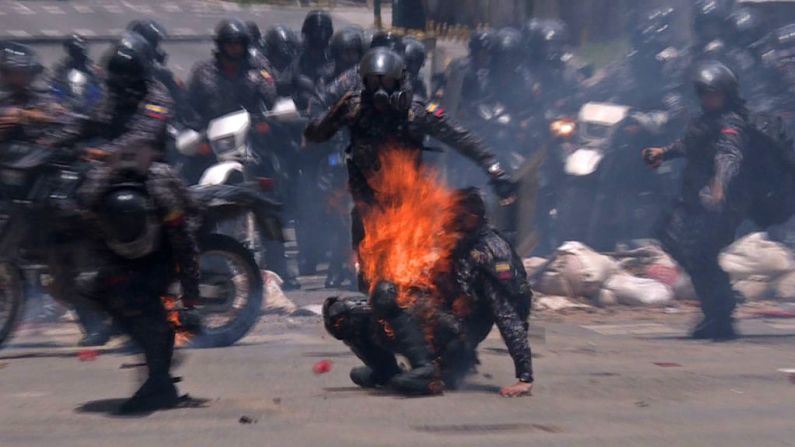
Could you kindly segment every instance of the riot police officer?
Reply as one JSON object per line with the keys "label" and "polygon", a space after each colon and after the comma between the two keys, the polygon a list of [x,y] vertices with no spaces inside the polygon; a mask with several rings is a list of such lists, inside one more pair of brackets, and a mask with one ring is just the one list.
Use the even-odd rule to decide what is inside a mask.
{"label": "riot police officer", "polygon": [[[114,47],[107,61],[107,95],[101,106],[88,119],[77,122],[56,146],[69,146],[76,142],[90,140],[105,141],[99,146],[88,150],[87,155],[109,161],[90,170],[78,193],[80,203],[99,225],[96,259],[97,275],[80,286],[81,293],[100,304],[143,350],[149,371],[147,381],[121,408],[122,412],[148,411],[176,405],[178,397],[170,372],[174,343],[174,331],[167,319],[161,300],[176,271],[182,287],[182,301],[186,310],[184,321],[198,319],[194,309],[199,297],[198,249],[193,235],[193,207],[186,188],[176,174],[166,165],[161,163],[165,146],[166,125],[172,114],[173,103],[165,88],[153,76],[151,48],[144,38],[136,33],[127,33]],[[131,182],[141,187],[118,186]]]}
{"label": "riot police officer", "polygon": [[84,85],[86,91],[82,92],[87,100],[83,105],[88,110],[100,100],[102,95],[100,73],[99,69],[90,58],[88,54],[88,46],[86,40],[81,36],[76,34],[69,37],[63,45],[67,56],[54,67],[49,83],[54,95],[57,99],[66,98],[71,94],[68,76],[71,71],[75,70],[83,74],[86,78]]}
{"label": "riot police officer", "polygon": [[664,247],[690,275],[701,305],[704,317],[691,335],[697,339],[728,340],[736,337],[732,316],[736,301],[728,276],[718,264],[718,254],[734,240],[737,228],[747,216],[750,198],[750,190],[743,165],[748,162],[750,138],[748,128],[748,112],[740,95],[738,79],[729,68],[718,62],[710,61],[699,65],[695,70],[694,83],[702,108],[702,114],[690,123],[683,138],[666,147],[644,150],[644,159],[653,167],[659,166],[663,161],[684,156],[687,162],[684,174],[681,196],[671,215],[660,239]]}
{"label": "riot police officer", "polygon": [[295,90],[294,98],[300,110],[306,110],[311,98],[316,92],[318,87],[321,87],[332,80],[334,65],[328,50],[334,29],[331,16],[326,11],[317,10],[308,12],[302,27],[303,45],[302,51],[292,66],[293,83]]}
{"label": "riot police officer", "polygon": [[269,62],[274,71],[274,76],[276,80],[278,95],[282,97],[289,97],[293,95],[293,89],[290,68],[299,53],[300,47],[300,39],[296,33],[285,26],[279,25],[269,28],[265,35],[263,45],[263,53],[265,57]]}
{"label": "riot police officer", "polygon": [[404,53],[404,58],[408,72],[412,85],[413,94],[424,100],[428,100],[428,88],[425,82],[421,77],[420,72],[425,64],[427,56],[427,50],[424,43],[412,37],[407,37],[403,39],[405,48]]}

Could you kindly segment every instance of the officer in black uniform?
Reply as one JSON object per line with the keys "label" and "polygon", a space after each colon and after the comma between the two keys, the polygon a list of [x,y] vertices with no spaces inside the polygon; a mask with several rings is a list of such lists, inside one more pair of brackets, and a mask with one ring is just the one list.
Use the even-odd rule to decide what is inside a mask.
{"label": "officer in black uniform", "polygon": [[426,63],[427,51],[425,44],[413,37],[408,36],[403,39],[405,48],[404,53],[404,58],[408,72],[412,85],[412,90],[414,95],[423,100],[427,100],[429,94],[427,85],[420,75],[420,71]]}
{"label": "officer in black uniform", "polygon": [[[512,397],[530,394],[533,381],[532,356],[528,340],[528,323],[532,294],[522,262],[507,242],[487,223],[485,204],[477,188],[460,190],[457,197],[459,217],[453,230],[464,235],[453,252],[453,270],[437,280],[442,296],[441,304],[436,309],[425,309],[429,303],[420,301],[412,308],[405,310],[396,307],[394,301],[395,289],[388,284],[380,285],[369,301],[364,298],[330,298],[324,303],[323,312],[325,325],[330,334],[345,342],[366,365],[351,370],[351,379],[360,386],[369,388],[385,386],[407,394],[434,394],[443,388],[454,389],[477,364],[476,348],[486,337],[496,322],[515,364],[517,383],[501,389],[501,396]],[[418,323],[433,334],[432,343],[406,328]],[[413,368],[407,372],[402,372],[395,362],[394,353],[406,355]],[[426,366],[433,361],[438,369]],[[422,349],[428,343],[431,349]]]}
{"label": "officer in black uniform", "polygon": [[[143,350],[149,371],[149,377],[136,394],[122,405],[121,412],[149,411],[176,405],[178,397],[170,372],[174,343],[174,333],[160,299],[176,273],[182,286],[183,322],[197,325],[198,315],[194,309],[199,297],[198,249],[194,237],[194,208],[186,188],[177,175],[166,165],[158,162],[164,156],[166,125],[172,114],[173,103],[164,86],[153,78],[151,47],[138,33],[127,33],[114,47],[107,61],[107,97],[92,117],[75,124],[55,146],[67,147],[78,141],[99,139],[106,142],[85,152],[88,156],[108,161],[90,170],[78,193],[80,203],[90,217],[90,222],[98,222],[97,276],[80,284],[81,292],[107,310],[117,323]],[[118,187],[129,182],[142,187]]]}
{"label": "officer in black uniform", "polygon": [[265,35],[263,46],[263,54],[269,62],[274,71],[273,75],[276,80],[278,95],[281,97],[291,97],[293,94],[292,82],[290,69],[300,51],[300,38],[294,31],[282,25],[278,25],[268,29]]}
{"label": "officer in black uniform", "polygon": [[87,112],[83,108],[89,109],[96,105],[102,98],[102,85],[100,69],[90,58],[88,54],[88,44],[82,36],[76,34],[69,37],[63,44],[66,55],[53,69],[49,81],[50,87],[56,99],[69,103],[71,94],[68,76],[72,70],[76,70],[85,75],[87,79],[84,85],[86,91],[82,92],[84,101],[77,101],[72,104],[82,107],[73,108],[75,112],[82,113]]}
{"label": "officer in black uniform", "polygon": [[317,90],[332,80],[334,72],[334,64],[329,51],[329,47],[334,31],[332,19],[328,12],[319,10],[308,12],[302,27],[303,49],[291,68],[295,93],[294,98],[299,110],[306,110],[312,96],[316,94]]}
{"label": "officer in black uniform", "polygon": [[[188,91],[194,117],[190,126],[197,129],[205,129],[211,120],[244,108],[254,114],[273,107],[277,99],[276,82],[269,68],[261,64],[260,60],[254,59],[249,51],[250,37],[244,23],[236,19],[228,19],[220,22],[216,28],[215,40],[216,48],[214,58],[199,64],[194,68]],[[266,252],[268,268],[280,275],[285,280],[284,287],[293,289],[300,287],[294,275],[287,266],[283,242],[268,241]],[[209,157],[203,161],[199,160],[192,168],[193,173],[188,177],[192,181],[197,180],[203,171],[213,162]]]}
{"label": "officer in black uniform", "polygon": [[140,35],[147,41],[152,49],[153,64],[152,67],[154,78],[166,87],[175,105],[175,118],[179,120],[183,120],[188,118],[190,112],[183,81],[179,79],[167,65],[168,55],[163,48],[161,44],[163,40],[168,36],[165,28],[155,20],[147,19],[145,20],[137,20],[130,23],[127,29]]}
{"label": "officer in black uniform", "polygon": [[732,315],[737,302],[728,277],[718,264],[718,253],[734,241],[736,229],[747,216],[750,198],[750,190],[743,166],[749,154],[748,112],[740,95],[738,81],[734,73],[724,65],[714,61],[701,64],[695,71],[695,85],[703,110],[702,115],[690,123],[683,138],[665,148],[644,149],[644,158],[651,166],[658,167],[662,161],[684,156],[687,161],[680,200],[674,209],[660,238],[664,247],[690,275],[702,307],[704,318],[691,335],[697,339],[728,340],[736,337]]}

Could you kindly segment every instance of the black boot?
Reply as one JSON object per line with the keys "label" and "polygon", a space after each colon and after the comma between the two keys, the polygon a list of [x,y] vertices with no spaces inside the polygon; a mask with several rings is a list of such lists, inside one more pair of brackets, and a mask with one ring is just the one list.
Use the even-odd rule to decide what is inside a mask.
{"label": "black boot", "polygon": [[723,318],[715,320],[714,327],[711,339],[716,342],[722,342],[735,340],[739,338],[739,335],[734,326],[734,322],[732,318]]}
{"label": "black boot", "polygon": [[111,332],[110,328],[103,329],[103,330],[87,333],[82,337],[78,343],[78,346],[83,347],[92,347],[103,346],[110,340],[111,336]]}
{"label": "black boot", "polygon": [[708,340],[713,338],[715,326],[713,318],[704,317],[695,327],[690,334],[690,338],[697,340]]}
{"label": "black boot", "polygon": [[146,413],[162,409],[166,409],[175,407],[179,400],[177,390],[171,378],[167,376],[161,377],[154,378],[150,377],[139,389],[133,396],[122,404],[118,411],[121,414],[129,414]]}

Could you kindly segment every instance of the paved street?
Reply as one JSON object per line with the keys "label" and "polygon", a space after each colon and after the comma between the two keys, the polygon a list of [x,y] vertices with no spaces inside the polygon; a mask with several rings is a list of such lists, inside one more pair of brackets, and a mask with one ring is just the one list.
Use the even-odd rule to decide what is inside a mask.
{"label": "paved street", "polygon": [[[512,365],[496,331],[480,349],[481,368],[462,390],[433,398],[408,399],[356,389],[346,376],[357,361],[342,344],[325,335],[319,317],[265,317],[253,333],[236,346],[224,349],[179,351],[177,374],[185,377],[180,389],[194,398],[185,407],[140,418],[120,418],[109,414],[137,382],[139,358],[110,349],[91,361],[80,361],[79,350],[72,347],[79,334],[72,324],[24,328],[10,347],[0,352],[0,446],[133,446],[152,445],[185,446],[468,446],[501,445],[568,446],[757,446],[795,445],[795,387],[785,370],[795,368],[795,323],[791,320],[744,319],[740,328],[749,337],[739,342],[720,344],[694,342],[682,339],[694,315],[692,307],[676,313],[654,310],[534,315],[532,335],[538,381],[532,398],[509,400],[496,396],[498,388],[512,381]],[[317,290],[318,278],[309,281],[309,290],[289,294],[299,304],[318,303],[333,292]],[[332,371],[323,375],[312,374],[313,364],[326,359],[333,361]]]}

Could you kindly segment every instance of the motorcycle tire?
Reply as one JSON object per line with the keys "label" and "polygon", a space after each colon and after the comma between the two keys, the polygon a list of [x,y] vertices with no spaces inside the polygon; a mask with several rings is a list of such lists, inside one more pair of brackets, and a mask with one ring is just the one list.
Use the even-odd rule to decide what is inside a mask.
{"label": "motorcycle tire", "polygon": [[22,319],[24,312],[24,296],[25,298],[24,283],[21,274],[16,267],[8,264],[0,265],[0,348],[9,341],[18,325]]}
{"label": "motorcycle tire", "polygon": [[[234,301],[243,300],[237,305],[232,304],[233,315],[227,323],[213,327],[212,320],[221,314],[218,310],[229,305],[213,306],[203,297],[198,309],[204,321],[203,330],[188,340],[187,348],[210,348],[231,346],[247,335],[259,320],[264,293],[263,280],[259,267],[252,253],[238,241],[231,237],[219,234],[210,234],[202,237],[199,242],[202,277],[200,286],[207,286],[209,281],[209,286],[217,289],[226,286],[238,287],[234,282],[235,277],[241,276],[247,286],[241,290],[235,290]],[[218,255],[232,261],[240,271],[234,277],[226,278],[214,276],[203,266],[211,255]],[[221,285],[216,284],[220,278]]]}

